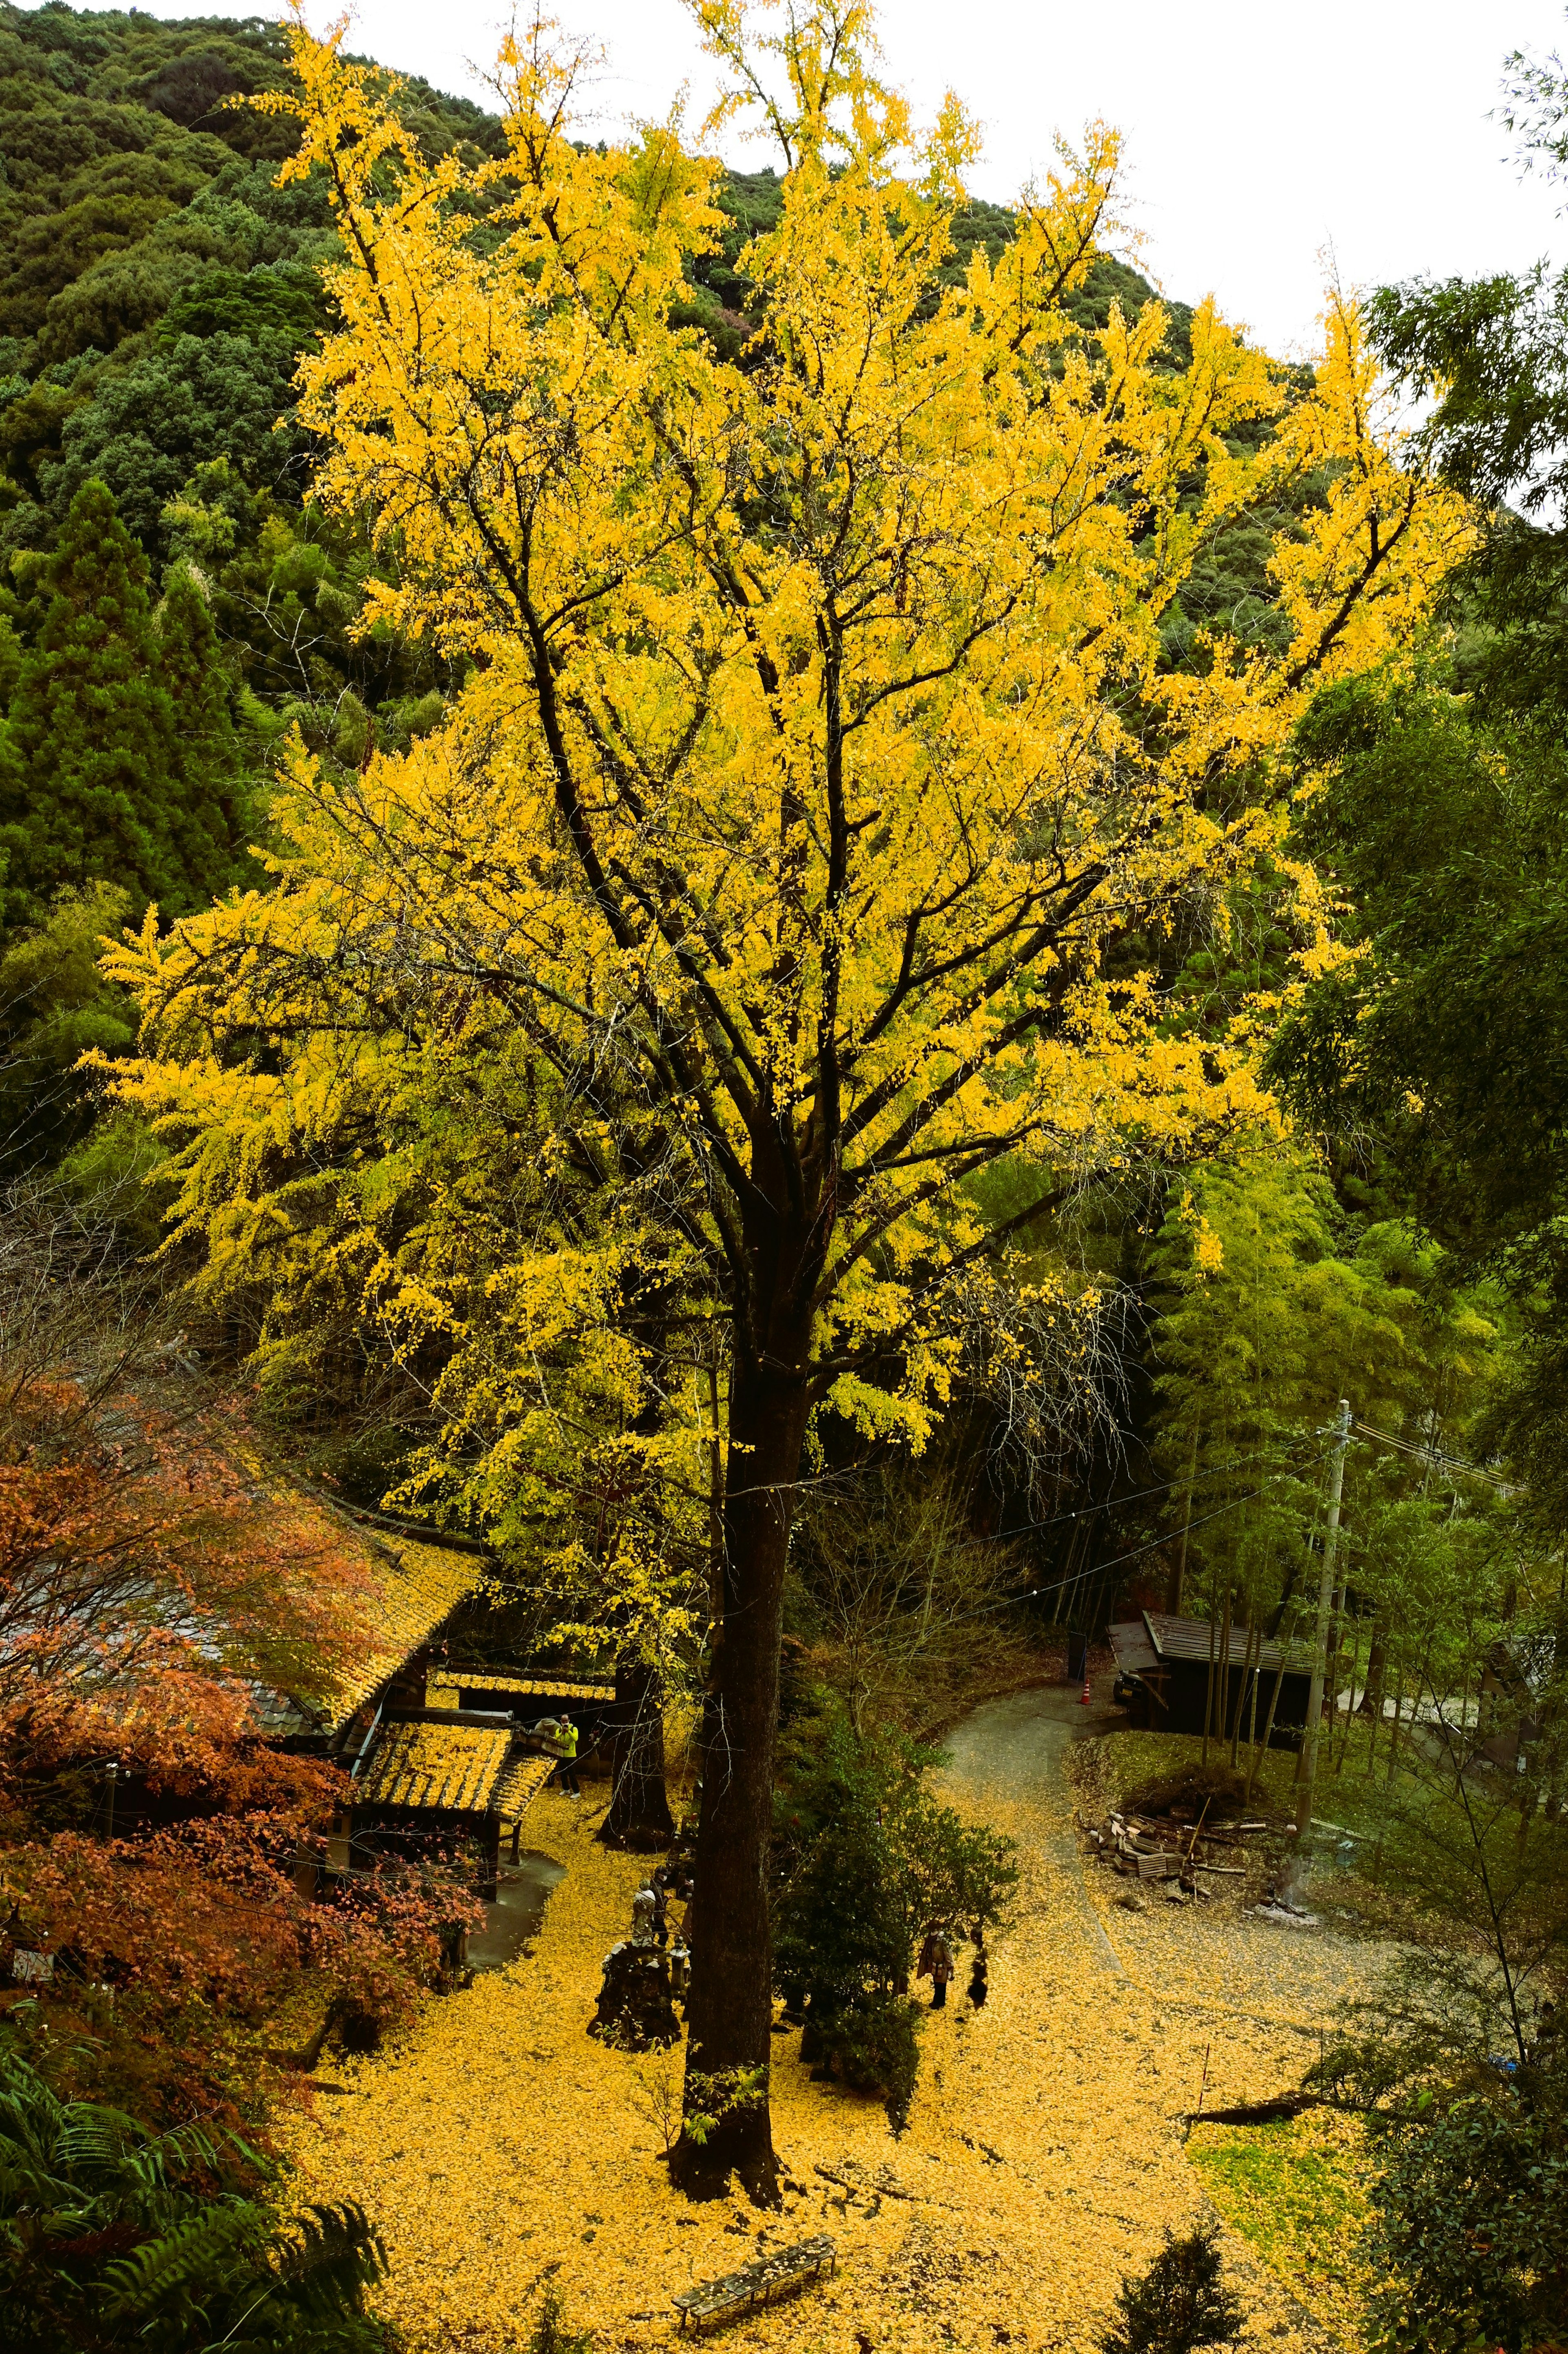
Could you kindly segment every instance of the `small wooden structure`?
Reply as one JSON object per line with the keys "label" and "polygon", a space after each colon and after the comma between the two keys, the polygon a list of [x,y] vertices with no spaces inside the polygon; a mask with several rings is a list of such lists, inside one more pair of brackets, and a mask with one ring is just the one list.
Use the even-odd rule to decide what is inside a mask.
{"label": "small wooden structure", "polygon": [[1212,1679],[1224,1684],[1224,1724],[1234,1723],[1239,1704],[1244,1738],[1250,1733],[1255,1685],[1257,1732],[1260,1736],[1274,1708],[1273,1745],[1298,1747],[1307,1721],[1311,1668],[1305,1650],[1266,1638],[1249,1659],[1246,1629],[1232,1627],[1227,1661],[1222,1632],[1208,1622],[1145,1611],[1139,1621],[1112,1624],[1107,1635],[1119,1673],[1135,1683],[1134,1711],[1148,1730],[1202,1735],[1209,1708]]}
{"label": "small wooden structure", "polygon": [[671,2299],[680,2317],[681,2329],[730,2318],[792,2294],[835,2270],[836,2246],[831,2237],[821,2233],[774,2253],[736,2273],[694,2286]]}
{"label": "small wooden structure", "polygon": [[576,1724],[583,1761],[620,1720],[614,1678],[522,1665],[499,1667],[442,1661],[431,1663],[427,1674],[426,1706],[460,1710],[465,1712],[503,1712],[523,1725],[548,1716]]}
{"label": "small wooden structure", "polygon": [[361,1850],[377,1840],[395,1849],[446,1839],[467,1841],[480,1855],[483,1892],[493,1897],[503,1841],[509,1840],[515,1861],[523,1816],[556,1766],[558,1752],[521,1729],[508,1714],[426,1708],[386,1712],[356,1770],[350,1840]]}

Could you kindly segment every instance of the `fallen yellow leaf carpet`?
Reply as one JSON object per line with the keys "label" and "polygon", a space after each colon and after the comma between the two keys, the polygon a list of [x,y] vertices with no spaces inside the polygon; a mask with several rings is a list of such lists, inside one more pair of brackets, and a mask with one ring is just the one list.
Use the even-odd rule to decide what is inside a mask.
{"label": "fallen yellow leaf carpet", "polygon": [[[929,2354],[1001,2346],[1092,2354],[1122,2274],[1146,2264],[1167,2226],[1184,2228],[1208,2209],[1181,2133],[1206,2069],[1209,2105],[1255,2098],[1294,2083],[1335,2002],[1378,1956],[1341,1937],[1297,1938],[1235,1914],[1158,1904],[1129,1916],[1075,1859],[1065,1789],[992,1790],[964,1780],[947,1793],[1019,1839],[1024,1868],[1013,1924],[992,1948],[990,2001],[976,2014],[962,1997],[923,2021],[921,2075],[907,2131],[895,2140],[879,2103],[809,2081],[793,2035],[775,2040],[775,2139],[790,2184],[782,2214],[759,2213],[741,2200],[693,2207],[669,2188],[657,2121],[659,2063],[603,2049],[586,2034],[606,1949],[629,1930],[630,1897],[647,1866],[593,1843],[594,1805],[548,1795],[530,1813],[531,1839],[567,1867],[532,1955],[425,2009],[397,2047],[340,2071],[348,2097],[318,2100],[293,2134],[307,2195],[361,2199],[385,2234],[392,2263],[380,2304],[418,2354],[494,2354],[526,2342],[542,2284],[555,2280],[569,2326],[595,2329],[599,2354],[673,2341],[673,2295],[817,2230],[832,2233],[841,2255],[835,2281],[719,2332],[726,2348]],[[1224,2250],[1249,2309],[1246,2344],[1332,2349],[1356,2342],[1343,2316],[1308,2314],[1242,2240],[1227,2231]]]}

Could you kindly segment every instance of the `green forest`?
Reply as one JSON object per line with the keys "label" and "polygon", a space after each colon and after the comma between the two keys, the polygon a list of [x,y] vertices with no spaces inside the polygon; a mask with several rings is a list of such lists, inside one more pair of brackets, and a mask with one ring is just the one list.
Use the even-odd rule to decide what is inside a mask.
{"label": "green forest", "polygon": [[[1234,2146],[1167,2136],[1175,2191],[1103,2235],[1078,2338],[1022,2270],[1022,2343],[1165,2350],[1237,2343],[1266,2273],[1312,2306],[1330,2275],[1270,2252],[1315,2198],[1320,2120],[1350,2136],[1344,2346],[1550,2354],[1568,2341],[1568,278],[1428,276],[1333,303],[1319,363],[1280,365],[1117,251],[1113,133],[1010,208],[974,196],[961,120],[916,134],[854,6],[694,11],[775,162],[740,173],[673,128],[577,135],[572,52],[516,31],[488,112],[286,22],[0,7],[0,2347],[577,2349],[663,2342],[614,2267],[691,2207],[708,2274],[735,2272],[710,2232],[836,2185],[837,2280],[746,2326],[747,2345],[995,2345],[1006,2333],[963,2280],[876,2239],[869,2117],[889,2197],[943,2132],[941,2034],[1012,2017],[1051,1911],[1150,1936],[1116,1892],[1141,1841],[1171,1836],[1172,1922],[1222,1990],[1255,1939],[1330,1958],[1287,2084],[1255,2053],[1219,2107]],[[300,2120],[394,2096],[398,2066],[462,2084],[484,1989],[541,1972],[577,2054],[611,1916],[648,1878],[660,1909],[646,1990],[588,2045],[605,2115],[662,2119],[636,2188],[599,2188],[603,2147],[562,2158],[599,2255],[548,2221],[462,2336],[421,2268],[470,2253],[471,2227],[313,2157]],[[963,1785],[970,1728],[1046,1692],[1074,1757]],[[1565,168],[1568,81],[1515,58],[1509,101],[1534,164]],[[492,1979],[510,1841],[567,1876]],[[1084,1850],[1083,1896],[1031,1878],[1055,1841]],[[999,2062],[995,2130],[1037,2133]],[[516,2114],[550,2130],[545,2068]]]}

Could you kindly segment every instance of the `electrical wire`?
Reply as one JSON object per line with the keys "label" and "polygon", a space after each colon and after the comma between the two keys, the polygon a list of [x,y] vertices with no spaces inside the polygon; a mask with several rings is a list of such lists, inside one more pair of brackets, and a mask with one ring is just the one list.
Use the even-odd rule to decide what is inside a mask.
{"label": "electrical wire", "polygon": [[1352,1420],[1351,1428],[1361,1435],[1393,1448],[1442,1471],[1457,1471],[1480,1479],[1506,1492],[1511,1492],[1513,1484],[1462,1458],[1444,1454],[1381,1430],[1356,1418]]}
{"label": "electrical wire", "polygon": [[[1056,1592],[1090,1577],[1097,1577],[1146,1553],[1169,1544],[1171,1540],[1169,1533],[1150,1540],[1107,1563],[1098,1564],[1056,1581],[1014,1594],[948,1622],[950,1626],[963,1623],[994,1610],[1012,1607],[1023,1601]],[[1264,1493],[1262,1484],[1190,1522],[1190,1528],[1198,1528]]]}
{"label": "electrical wire", "polygon": [[[1264,1460],[1271,1450],[1260,1448],[1195,1476],[1158,1483],[1147,1489],[1107,1499],[1046,1520],[1023,1523],[978,1538],[977,1542],[1006,1543],[1021,1536],[1067,1524],[1095,1513],[1116,1510],[1155,1495],[1189,1490],[1211,1481],[1228,1477],[1248,1464]],[[1311,1446],[1310,1439],[1305,1437],[1285,1451],[1287,1458]],[[1170,1541],[1169,1536],[1152,1541],[1160,1544]]]}

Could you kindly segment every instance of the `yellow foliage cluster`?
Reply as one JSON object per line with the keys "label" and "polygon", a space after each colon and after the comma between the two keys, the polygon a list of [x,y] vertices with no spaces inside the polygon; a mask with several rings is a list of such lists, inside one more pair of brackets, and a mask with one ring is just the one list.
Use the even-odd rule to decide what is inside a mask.
{"label": "yellow foliage cluster", "polygon": [[[1073,1172],[1261,1110],[1245,1057],[1162,1031],[1150,971],[1103,965],[1278,844],[1277,752],[1313,687],[1406,645],[1469,530],[1461,505],[1409,464],[1379,419],[1376,373],[1351,306],[1333,296],[1313,386],[1301,390],[1203,302],[1179,369],[1158,302],[1086,341],[1066,307],[1111,220],[1119,146],[1103,125],[1020,210],[1017,239],[931,304],[969,133],[952,103],[924,142],[874,67],[871,11],[810,7],[770,40],[736,0],[700,0],[695,14],[732,80],[722,111],[760,106],[789,162],[782,220],[743,258],[768,313],[738,366],[672,321],[687,257],[714,237],[713,172],[672,121],[620,147],[573,137],[573,68],[540,24],[502,53],[508,152],[496,162],[427,161],[334,36],[292,35],[302,145],[282,176],[326,173],[347,252],[331,279],[343,325],[303,366],[302,414],[323,440],[318,495],[372,522],[389,563],[364,620],[418,632],[472,667],[442,729],[349,777],[298,750],[274,814],[277,887],[142,938],[114,962],[147,1008],[149,1056],[120,1082],[177,1140],[178,1217],[219,1272],[291,1255],[355,1286],[396,1346],[503,1322],[510,1348],[475,1350],[445,1403],[528,1451],[511,1368],[591,1330],[600,1392],[635,1406],[640,1361],[617,1309],[652,1220],[728,1299],[745,1353],[810,1352],[816,1388],[865,1427],[922,1443],[960,1346],[919,1271],[963,1268],[984,1239],[962,1180],[1002,1154]],[[514,1094],[536,1065],[620,1109],[539,1129],[538,1171],[589,1166],[621,1194],[604,1222],[535,1236],[475,1286],[461,1177],[430,1190],[413,1242],[384,1239],[408,1161],[345,1148],[366,1120],[439,1111],[509,1062]],[[1160,627],[1202,546],[1244,516],[1273,527],[1282,652],[1209,635],[1186,668],[1165,660]],[[657,1116],[661,1183],[615,1162],[627,1092]],[[307,1148],[316,1216],[276,1173]],[[789,1331],[769,1344],[776,1265],[789,1269]]]}

